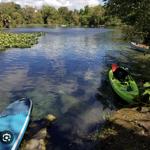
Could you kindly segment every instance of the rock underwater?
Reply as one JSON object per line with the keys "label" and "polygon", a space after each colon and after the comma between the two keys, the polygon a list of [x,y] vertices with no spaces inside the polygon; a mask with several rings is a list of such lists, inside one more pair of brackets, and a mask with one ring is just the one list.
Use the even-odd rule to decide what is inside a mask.
{"label": "rock underwater", "polygon": [[20,150],[46,150],[46,146],[48,137],[50,136],[47,131],[47,128],[49,128],[52,122],[56,120],[56,117],[50,114],[48,115],[44,118],[40,120],[36,121],[34,121],[30,123],[26,133],[25,134],[24,138],[20,147]]}

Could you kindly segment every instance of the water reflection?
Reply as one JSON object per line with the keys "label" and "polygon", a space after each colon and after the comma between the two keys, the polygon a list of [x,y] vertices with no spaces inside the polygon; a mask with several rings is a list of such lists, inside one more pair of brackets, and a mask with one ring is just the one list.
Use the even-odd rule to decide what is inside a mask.
{"label": "water reflection", "polygon": [[[41,37],[38,44],[29,49],[11,49],[1,52],[0,53],[0,100],[0,111],[9,103],[17,98],[20,98],[25,96],[30,97],[33,101],[33,105],[32,120],[39,119],[47,114],[52,113],[58,117],[56,124],[51,128],[52,140],[51,138],[52,143],[50,144],[54,149],[73,149],[72,146],[67,147],[73,142],[74,148],[78,149],[85,148],[83,143],[88,144],[92,142],[86,137],[88,133],[93,131],[97,126],[104,121],[105,114],[109,114],[115,107],[116,100],[108,82],[107,81],[107,72],[110,64],[118,62],[126,66],[131,67],[128,63],[131,58],[127,58],[130,52],[131,57],[139,55],[127,48],[128,43],[117,40],[120,36],[120,32],[116,34],[112,29],[62,29],[36,28],[26,29],[20,28],[9,30],[12,32],[25,32],[42,31],[47,32],[45,36]],[[103,93],[102,97],[97,93],[99,92]]]}

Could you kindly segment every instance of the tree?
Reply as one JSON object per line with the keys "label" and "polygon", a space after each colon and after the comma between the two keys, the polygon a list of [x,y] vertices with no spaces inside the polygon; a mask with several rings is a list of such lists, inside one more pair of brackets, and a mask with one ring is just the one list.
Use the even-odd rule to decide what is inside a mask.
{"label": "tree", "polygon": [[2,18],[2,27],[7,28],[11,27],[10,26],[11,21],[11,17],[9,15],[5,14],[1,16]]}
{"label": "tree", "polygon": [[22,15],[24,19],[25,24],[32,24],[33,22],[33,18],[34,20],[33,16],[34,18],[35,9],[31,7],[28,6],[22,9]]}
{"label": "tree", "polygon": [[9,28],[12,22],[13,22],[12,19],[13,21],[12,14],[15,12],[19,12],[21,8],[20,5],[16,4],[12,2],[8,3],[0,3],[0,16],[1,20],[0,18],[1,23],[0,23],[2,27],[4,27]]}
{"label": "tree", "polygon": [[50,10],[49,15],[47,19],[49,25],[54,25],[59,24],[59,17],[58,12],[54,7],[50,7],[49,10],[49,12]]}
{"label": "tree", "polygon": [[63,24],[68,24],[70,19],[69,12],[68,8],[66,7],[60,7],[58,10],[58,12],[62,22],[60,23]]}
{"label": "tree", "polygon": [[23,19],[21,14],[18,12],[14,12],[10,15],[12,16],[11,19],[12,17],[11,21],[12,19],[12,24],[13,26],[20,25],[23,23]]}
{"label": "tree", "polygon": [[78,10],[70,10],[66,7],[61,7],[57,9],[54,8],[54,7],[47,5],[44,6],[40,9],[36,9],[30,6],[28,6],[21,8],[21,6],[17,4],[10,2],[12,3],[0,3],[0,27],[3,26],[7,27],[12,26],[16,27],[17,26],[23,24],[23,25],[30,24],[45,24],[53,26],[58,25],[78,26],[81,25],[81,26],[92,27],[97,27],[102,24],[104,24],[106,20],[105,13],[105,9],[104,7],[100,5],[93,7],[86,6],[82,9]]}
{"label": "tree", "polygon": [[98,27],[99,25],[103,25],[104,23],[104,19],[105,11],[104,7],[103,7],[100,5],[92,7],[86,6],[85,5],[84,11],[82,8],[80,11],[80,19],[81,25],[85,26],[94,27]]}
{"label": "tree", "polygon": [[124,22],[128,25],[133,26],[133,30],[135,33],[136,34],[142,34],[144,39],[144,43],[149,43],[150,45],[150,38],[149,40],[150,34],[150,25],[149,27],[150,21],[150,4],[149,0],[108,0],[107,7],[107,11],[108,9],[109,14],[117,16]]}
{"label": "tree", "polygon": [[48,24],[48,18],[50,17],[54,17],[55,13],[56,13],[56,9],[53,7],[46,5],[44,6],[43,7],[41,11],[42,16],[44,24]]}
{"label": "tree", "polygon": [[8,14],[10,17],[12,13],[15,12],[19,11],[21,9],[20,5],[16,4],[12,2],[8,3],[0,3],[0,12],[4,14]]}
{"label": "tree", "polygon": [[105,10],[104,9],[101,5],[97,5],[99,6],[91,7],[91,15],[89,25],[90,26],[98,27],[99,25],[103,25],[104,23],[104,18]]}
{"label": "tree", "polygon": [[43,24],[43,20],[42,15],[40,11],[41,10],[34,10],[32,23],[35,24]]}
{"label": "tree", "polygon": [[85,6],[83,10],[82,8],[80,11],[80,22],[82,26],[89,26],[89,21],[91,14],[90,15],[90,10],[89,6]]}
{"label": "tree", "polygon": [[73,24],[76,26],[80,25],[80,18],[78,10],[75,9],[73,12],[72,19]]}

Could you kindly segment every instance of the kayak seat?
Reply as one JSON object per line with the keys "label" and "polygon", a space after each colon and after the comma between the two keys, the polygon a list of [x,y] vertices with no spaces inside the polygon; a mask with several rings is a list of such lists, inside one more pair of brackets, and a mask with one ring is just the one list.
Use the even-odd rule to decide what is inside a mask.
{"label": "kayak seat", "polygon": [[118,67],[113,73],[114,77],[120,81],[123,82],[125,81],[127,76],[129,75],[127,71],[122,68]]}
{"label": "kayak seat", "polygon": [[131,86],[127,86],[127,90],[128,92],[132,91],[132,87]]}

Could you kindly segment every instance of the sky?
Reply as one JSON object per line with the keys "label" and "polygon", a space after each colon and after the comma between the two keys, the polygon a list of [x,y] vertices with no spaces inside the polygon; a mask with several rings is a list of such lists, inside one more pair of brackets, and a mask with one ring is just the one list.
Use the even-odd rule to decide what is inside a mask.
{"label": "sky", "polygon": [[87,5],[92,6],[100,4],[103,4],[102,0],[0,0],[0,2],[14,2],[23,6],[27,5],[39,8],[43,5],[47,4],[53,6],[57,8],[63,6],[67,7],[71,9],[78,9],[82,8]]}

